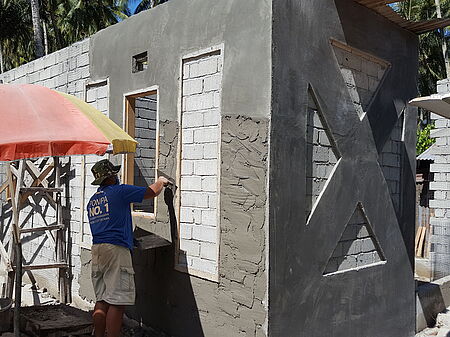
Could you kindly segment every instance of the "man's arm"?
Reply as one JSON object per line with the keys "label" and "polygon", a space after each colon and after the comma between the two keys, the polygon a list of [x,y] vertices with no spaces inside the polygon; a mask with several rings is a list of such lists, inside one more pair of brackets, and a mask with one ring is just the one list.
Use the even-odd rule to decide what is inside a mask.
{"label": "man's arm", "polygon": [[166,185],[169,184],[169,180],[166,178],[162,176],[160,176],[156,181],[156,182],[148,187],[144,196],[144,199],[150,199],[155,197],[158,196]]}

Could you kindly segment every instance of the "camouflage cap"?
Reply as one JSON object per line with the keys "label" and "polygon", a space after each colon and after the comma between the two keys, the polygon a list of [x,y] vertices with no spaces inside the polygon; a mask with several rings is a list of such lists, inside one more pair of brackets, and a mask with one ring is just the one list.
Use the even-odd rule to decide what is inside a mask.
{"label": "camouflage cap", "polygon": [[120,171],[121,166],[116,166],[111,163],[108,159],[105,159],[98,162],[93,166],[91,170],[93,174],[95,179],[92,183],[92,185],[99,185],[107,178],[112,176],[116,174]]}

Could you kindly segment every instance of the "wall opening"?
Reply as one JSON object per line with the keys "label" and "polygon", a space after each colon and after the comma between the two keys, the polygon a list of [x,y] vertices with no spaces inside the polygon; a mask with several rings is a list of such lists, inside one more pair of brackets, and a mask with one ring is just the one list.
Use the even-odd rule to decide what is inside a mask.
{"label": "wall opening", "polygon": [[148,68],[148,53],[146,52],[144,52],[137,55],[133,56],[132,61],[132,72],[135,73],[145,70]]}
{"label": "wall opening", "polygon": [[177,260],[177,269],[214,281],[218,281],[219,229],[219,193],[220,169],[221,97],[223,54],[221,50],[209,50],[185,57],[182,61],[182,106],[180,118],[181,129],[180,164],[180,196],[179,201],[180,212],[179,223],[180,239]]}
{"label": "wall opening", "polygon": [[[139,186],[148,186],[155,182],[157,167],[157,150],[158,128],[158,100],[156,91],[151,91],[142,93],[126,96],[125,127],[126,131],[138,142],[136,153],[126,155],[124,169],[124,183]],[[142,203],[135,203],[131,211],[143,215],[154,215],[155,211],[155,202],[153,198],[152,200],[146,200]]]}

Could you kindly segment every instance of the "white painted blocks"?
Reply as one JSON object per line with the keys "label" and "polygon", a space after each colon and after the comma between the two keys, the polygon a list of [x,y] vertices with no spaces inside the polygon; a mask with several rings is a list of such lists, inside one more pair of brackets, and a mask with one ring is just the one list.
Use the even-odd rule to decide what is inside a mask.
{"label": "white painted blocks", "polygon": [[183,71],[183,77],[181,129],[182,134],[181,159],[181,179],[180,240],[180,263],[187,264],[189,269],[216,276],[218,269],[218,240],[219,236],[218,215],[218,194],[220,123],[220,110],[222,71],[222,59],[220,53],[210,53],[190,59],[184,60]]}

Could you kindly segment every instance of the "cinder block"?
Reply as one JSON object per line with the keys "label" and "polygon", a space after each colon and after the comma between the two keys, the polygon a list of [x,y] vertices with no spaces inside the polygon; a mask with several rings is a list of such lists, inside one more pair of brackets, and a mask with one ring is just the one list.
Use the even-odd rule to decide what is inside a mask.
{"label": "cinder block", "polygon": [[343,66],[352,69],[359,71],[361,71],[362,63],[362,58],[358,55],[348,52],[347,51],[346,56],[343,61]]}
{"label": "cinder block", "polygon": [[186,191],[202,191],[202,178],[199,176],[182,176],[181,179],[181,187],[180,185],[181,190]]}
{"label": "cinder block", "polygon": [[218,72],[218,60],[217,56],[211,56],[200,60],[197,65],[193,70],[194,70],[194,72],[190,71],[191,77],[196,77],[210,75],[215,73]]}
{"label": "cinder block", "polygon": [[208,206],[208,197],[209,196],[204,193],[200,192],[192,192],[182,191],[181,194],[181,203],[183,206],[190,207],[194,207],[207,208]]}
{"label": "cinder block", "polygon": [[180,222],[193,224],[195,223],[200,224],[201,222],[201,214],[202,210],[200,209],[189,207],[181,206],[180,211]]}
{"label": "cinder block", "polygon": [[201,224],[205,226],[209,226],[216,227],[218,222],[218,217],[217,210],[213,209],[209,209],[207,210],[202,210],[201,212],[202,216],[201,219]]}
{"label": "cinder block", "polygon": [[190,63],[184,63],[183,66],[183,80],[185,80],[189,78],[190,78],[189,67],[190,69]]}
{"label": "cinder block", "polygon": [[209,143],[218,142],[219,138],[219,131],[218,127],[205,127],[197,129],[194,132],[194,142],[197,143]]}
{"label": "cinder block", "polygon": [[192,175],[194,172],[194,161],[184,160],[183,160],[181,164],[181,174],[184,175]]}
{"label": "cinder block", "polygon": [[217,263],[215,262],[204,259],[193,257],[190,263],[191,263],[192,268],[201,271],[206,272],[212,274],[216,274],[217,272]]}
{"label": "cinder block", "polygon": [[183,111],[193,111],[209,109],[214,107],[214,96],[215,92],[211,92],[207,93],[204,93],[196,95],[186,96],[184,99],[184,107]]}
{"label": "cinder block", "polygon": [[366,90],[369,90],[369,80],[367,74],[364,74],[366,73],[355,71],[357,72],[354,72],[355,83],[358,88]]}
{"label": "cinder block", "polygon": [[[430,208],[436,208],[449,209],[450,207],[450,200],[430,200],[429,203]],[[436,209],[435,212],[437,211]]]}
{"label": "cinder block", "polygon": [[88,66],[89,64],[89,53],[83,53],[77,56],[77,66],[79,67]]}
{"label": "cinder block", "polygon": [[221,74],[214,74],[216,75],[209,76],[204,78],[204,81],[203,88],[205,92],[212,91],[217,91],[221,89],[221,81],[222,77]]}
{"label": "cinder block", "polygon": [[206,192],[217,192],[218,188],[217,176],[209,176],[207,177],[202,177],[202,190]]}
{"label": "cinder block", "polygon": [[357,266],[357,261],[355,256],[346,256],[339,265],[338,268],[339,271],[341,271],[356,268]]}
{"label": "cinder block", "polygon": [[203,157],[206,159],[217,159],[219,155],[218,148],[218,144],[216,143],[208,143],[203,145]]}
{"label": "cinder block", "polygon": [[195,94],[199,94],[203,92],[203,79],[201,78],[195,78],[197,79],[187,80],[183,81],[183,95],[186,96]]}
{"label": "cinder block", "polygon": [[374,263],[374,257],[373,253],[369,252],[371,253],[362,253],[357,256],[357,267],[359,267]]}
{"label": "cinder block", "polygon": [[218,245],[209,243],[203,242],[200,245],[200,257],[203,259],[214,261],[216,261],[218,256],[217,246]]}
{"label": "cinder block", "polygon": [[189,128],[200,127],[204,126],[204,116],[202,112],[192,112],[188,113],[186,112],[182,114],[182,127],[185,128]]}
{"label": "cinder block", "polygon": [[[221,97],[221,92],[218,92],[216,91],[212,93],[214,94],[213,98],[214,96],[213,106],[214,108],[218,108],[221,107],[221,101],[222,95]],[[207,108],[206,106],[205,109]]]}
{"label": "cinder block", "polygon": [[373,242],[371,238],[361,239],[361,251],[364,252],[370,252],[376,250],[376,249]]}
{"label": "cinder block", "polygon": [[195,161],[194,166],[194,174],[198,176],[210,176],[217,175],[218,169],[218,165],[217,160],[198,160],[200,161]]}
{"label": "cinder block", "polygon": [[218,197],[216,193],[208,193],[208,207],[212,209],[214,209],[218,208]]}
{"label": "cinder block", "polygon": [[192,240],[180,240],[180,250],[184,251],[190,256],[199,256],[200,252],[200,243],[196,241]]}
{"label": "cinder block", "polygon": [[218,233],[216,228],[214,227],[210,227],[201,225],[197,225],[193,227],[193,232],[192,234],[194,239],[197,240],[205,242],[217,243],[217,239]]}
{"label": "cinder block", "polygon": [[216,126],[220,125],[220,120],[221,118],[219,110],[213,109],[215,110],[208,110],[203,113],[203,118],[204,126]]}
{"label": "cinder block", "polygon": [[182,149],[182,158],[185,159],[194,160],[203,159],[204,154],[204,150],[203,145],[199,144],[183,144]]}
{"label": "cinder block", "polygon": [[[192,238],[192,231],[193,225],[188,224],[184,223],[180,223],[180,238],[186,240],[191,240]],[[180,221],[182,221],[181,219],[180,217]]]}

